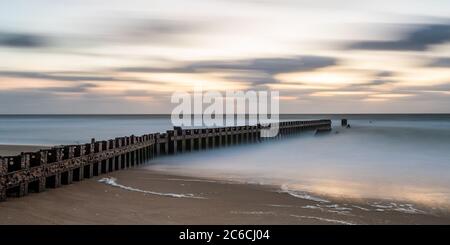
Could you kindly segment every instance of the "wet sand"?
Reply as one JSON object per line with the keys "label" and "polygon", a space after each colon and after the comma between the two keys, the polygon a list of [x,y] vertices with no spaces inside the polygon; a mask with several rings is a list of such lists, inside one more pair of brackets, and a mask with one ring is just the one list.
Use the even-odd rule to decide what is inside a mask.
{"label": "wet sand", "polygon": [[[450,216],[442,213],[437,214],[422,210],[412,213],[408,208],[396,206],[389,208],[384,204],[369,200],[331,199],[327,202],[296,197],[288,193],[280,192],[278,187],[249,184],[230,183],[191,177],[176,176],[171,174],[138,168],[134,168],[104,175],[41,193],[34,193],[22,198],[10,198],[5,202],[0,202],[0,224],[450,224]],[[104,177],[116,179],[115,186],[99,182]],[[185,197],[178,197],[172,194],[181,194]]]}

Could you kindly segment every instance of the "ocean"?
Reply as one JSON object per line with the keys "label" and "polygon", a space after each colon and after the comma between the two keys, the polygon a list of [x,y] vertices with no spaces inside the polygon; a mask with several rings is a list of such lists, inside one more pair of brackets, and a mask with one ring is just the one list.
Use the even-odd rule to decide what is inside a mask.
{"label": "ocean", "polygon": [[[319,119],[333,118],[333,130],[329,133],[318,136],[311,132],[306,132],[298,136],[259,144],[245,145],[153,159],[144,169],[163,170],[186,175],[279,186],[280,192],[286,192],[294,196],[316,198],[307,193],[315,193],[319,196],[331,196],[357,198],[371,198],[424,204],[436,208],[450,207],[450,114],[437,115],[324,115],[282,115],[281,120]],[[146,133],[161,132],[172,128],[169,116],[160,115],[4,115],[0,117],[0,144],[16,145],[48,145],[69,144],[89,142],[91,138],[106,139],[134,134],[138,135]],[[348,118],[351,128],[341,128],[339,119]]]}

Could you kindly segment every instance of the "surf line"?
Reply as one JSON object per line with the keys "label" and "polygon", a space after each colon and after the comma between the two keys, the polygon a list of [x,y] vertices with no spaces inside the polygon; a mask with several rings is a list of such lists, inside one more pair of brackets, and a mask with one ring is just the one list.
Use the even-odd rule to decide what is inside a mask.
{"label": "surf line", "polygon": [[178,198],[186,198],[203,199],[207,199],[204,197],[200,197],[193,194],[188,193],[186,194],[166,193],[157,192],[145,190],[140,189],[127,186],[117,183],[117,179],[112,177],[110,178],[101,178],[98,182],[102,183],[130,191],[139,192],[147,194],[157,195]]}

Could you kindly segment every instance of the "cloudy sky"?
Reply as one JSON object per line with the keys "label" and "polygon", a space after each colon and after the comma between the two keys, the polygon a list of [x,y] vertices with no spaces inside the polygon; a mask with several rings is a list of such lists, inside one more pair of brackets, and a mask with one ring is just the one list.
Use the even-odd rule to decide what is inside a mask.
{"label": "cloudy sky", "polygon": [[170,104],[171,93],[178,90],[191,91],[193,85],[201,83],[205,90],[278,90],[281,96],[280,108],[283,113],[375,113],[450,112],[450,0],[378,0],[374,1],[300,0],[143,0],[115,1],[111,0],[16,0],[0,2],[0,113],[170,113],[174,105]]}

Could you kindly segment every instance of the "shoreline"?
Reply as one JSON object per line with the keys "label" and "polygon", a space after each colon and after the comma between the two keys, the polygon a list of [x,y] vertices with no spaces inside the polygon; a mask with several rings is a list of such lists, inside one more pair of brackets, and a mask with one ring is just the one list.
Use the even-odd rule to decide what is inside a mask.
{"label": "shoreline", "polygon": [[366,203],[369,200],[331,199],[327,202],[311,198],[297,197],[285,192],[281,192],[277,186],[226,182],[218,180],[177,175],[140,168],[133,168],[99,176],[76,183],[36,194],[34,193],[21,198],[12,198],[0,203],[0,224],[338,224],[342,225],[361,224],[450,224],[450,215],[439,215],[421,211],[413,212],[408,207],[398,206],[389,208],[383,203]]}

